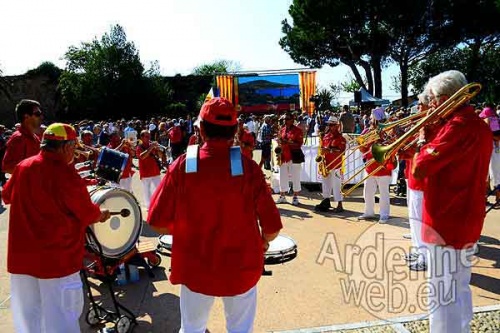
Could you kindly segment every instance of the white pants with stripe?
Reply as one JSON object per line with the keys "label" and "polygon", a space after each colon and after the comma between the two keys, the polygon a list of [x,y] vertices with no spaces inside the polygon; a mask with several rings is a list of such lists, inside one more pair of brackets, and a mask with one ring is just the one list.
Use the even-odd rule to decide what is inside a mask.
{"label": "white pants with stripe", "polygon": [[380,195],[379,206],[380,204],[380,217],[384,217],[388,218],[390,214],[390,197],[389,188],[391,180],[391,176],[372,176],[364,181],[364,190],[363,192],[365,204],[365,210],[364,214],[370,216],[375,214],[374,205],[375,207],[375,195],[378,187]]}
{"label": "white pants with stripe", "polygon": [[79,318],[82,313],[84,305],[84,298],[83,294],[82,283],[79,272],[77,272],[64,277],[51,279],[39,279],[28,275],[16,274],[11,274],[11,308],[13,316],[15,329],[17,333],[36,333],[40,332],[53,333],[80,333]]}
{"label": "white pants with stripe", "polygon": [[[205,333],[211,308],[214,302],[215,297],[193,292],[184,285],[182,285],[180,295],[181,325],[180,333]],[[256,285],[248,291],[240,295],[229,297],[222,297],[226,321],[226,328],[228,333],[248,333],[253,332],[253,328],[256,311],[256,304],[257,296]]]}
{"label": "white pants with stripe", "polygon": [[407,202],[409,218],[410,230],[412,246],[415,253],[419,254],[418,261],[421,262],[426,262],[426,253],[425,249],[426,245],[422,239],[422,227],[423,219],[422,221],[423,209],[423,191],[410,189],[411,188],[407,187]]}
{"label": "white pants with stripe", "polygon": [[291,173],[291,178],[293,186],[293,192],[301,192],[301,186],[300,177],[302,168],[302,164],[295,164],[290,161],[289,162],[283,163],[280,167],[279,171],[280,175],[280,192],[288,192],[289,188],[289,178]]}
{"label": "white pants with stripe", "polygon": [[429,297],[428,302],[430,315],[429,319],[430,327],[430,333],[470,333],[470,322],[473,316],[473,309],[470,285],[471,273],[471,263],[467,255],[474,251],[472,250],[459,250],[449,247],[437,246],[432,244],[428,244],[428,268],[427,273],[429,288]]}
{"label": "white pants with stripe", "polygon": [[161,177],[159,174],[158,176],[148,177],[141,180],[143,191],[144,204],[146,209],[149,209],[151,196],[152,196],[156,189],[159,185],[161,181]]}
{"label": "white pants with stripe", "polygon": [[334,169],[336,170],[331,170],[328,176],[322,180],[322,191],[323,199],[329,199],[333,192],[334,201],[337,202],[343,201],[343,197],[341,193],[341,184],[340,169]]}

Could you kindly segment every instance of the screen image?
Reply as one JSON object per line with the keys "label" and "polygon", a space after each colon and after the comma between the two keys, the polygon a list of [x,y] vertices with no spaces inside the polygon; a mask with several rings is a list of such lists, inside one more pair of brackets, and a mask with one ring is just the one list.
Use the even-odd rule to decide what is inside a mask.
{"label": "screen image", "polygon": [[243,111],[251,112],[256,111],[277,110],[290,109],[292,105],[299,105],[300,92],[299,83],[299,78],[297,74],[283,74],[279,75],[264,75],[246,76],[238,77],[239,103]]}

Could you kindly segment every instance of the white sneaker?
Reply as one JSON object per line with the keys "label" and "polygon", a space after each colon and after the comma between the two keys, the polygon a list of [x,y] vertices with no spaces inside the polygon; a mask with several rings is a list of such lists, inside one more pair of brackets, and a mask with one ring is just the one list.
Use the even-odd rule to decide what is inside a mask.
{"label": "white sneaker", "polygon": [[377,216],[373,215],[364,214],[360,216],[359,215],[357,219],[360,220],[375,220]]}
{"label": "white sneaker", "polygon": [[295,206],[299,205],[299,201],[297,196],[294,196],[292,201],[292,205],[296,205]]}
{"label": "white sneaker", "polygon": [[276,202],[277,204],[288,203],[285,196],[280,196]]}
{"label": "white sneaker", "polygon": [[381,216],[379,220],[379,224],[380,223],[382,224],[387,222],[389,221],[389,217],[387,216]]}

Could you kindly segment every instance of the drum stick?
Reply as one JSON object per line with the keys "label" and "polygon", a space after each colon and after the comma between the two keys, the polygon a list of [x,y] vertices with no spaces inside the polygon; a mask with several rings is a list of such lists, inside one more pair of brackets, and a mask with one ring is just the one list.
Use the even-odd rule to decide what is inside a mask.
{"label": "drum stick", "polygon": [[123,217],[128,217],[130,214],[130,210],[125,208],[120,211],[110,212],[110,214],[111,216],[116,215],[121,215]]}

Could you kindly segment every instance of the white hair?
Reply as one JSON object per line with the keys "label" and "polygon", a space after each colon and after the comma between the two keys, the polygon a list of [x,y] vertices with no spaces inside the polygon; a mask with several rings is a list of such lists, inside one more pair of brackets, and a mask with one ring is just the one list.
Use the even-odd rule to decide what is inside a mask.
{"label": "white hair", "polygon": [[441,95],[451,96],[468,83],[466,78],[464,74],[459,71],[455,70],[450,70],[441,73],[431,78],[428,82],[424,91],[435,96],[443,96]]}

